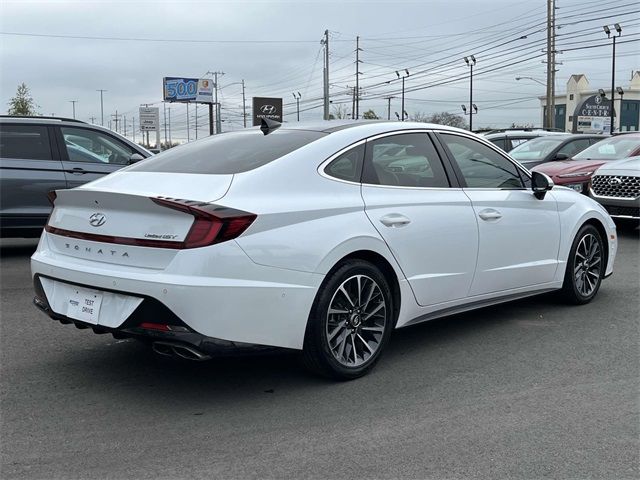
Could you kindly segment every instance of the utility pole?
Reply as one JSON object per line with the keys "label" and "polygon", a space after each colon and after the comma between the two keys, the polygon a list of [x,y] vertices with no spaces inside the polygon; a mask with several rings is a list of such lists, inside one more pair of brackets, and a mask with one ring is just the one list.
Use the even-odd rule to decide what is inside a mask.
{"label": "utility pole", "polygon": [[389,97],[384,97],[388,102],[387,115],[387,119],[390,120],[391,116],[391,100],[395,98],[397,98],[393,96],[387,96]]}
{"label": "utility pole", "polygon": [[546,105],[545,128],[553,128],[555,123],[555,35],[555,0],[547,0],[547,52],[546,97]]}
{"label": "utility pole", "polygon": [[329,56],[329,32],[327,28],[324,33],[324,38],[320,43],[324,45],[324,60],[323,83],[324,111],[323,116],[324,120],[329,120]]}
{"label": "utility pole", "polygon": [[359,46],[359,35],[356,38],[356,60],[355,65],[356,63],[355,92],[355,120],[359,119],[359,101],[360,97],[359,80],[359,76],[361,73],[359,70],[359,66],[361,62],[359,58],[359,53],[362,49]]}
{"label": "utility pole", "polygon": [[123,115],[124,134],[125,138],[127,135],[127,129],[126,116]]}
{"label": "utility pole", "polygon": [[352,87],[352,108],[351,119],[355,119],[356,98],[356,88],[354,87]]}
{"label": "utility pole", "polygon": [[103,93],[107,91],[108,90],[101,89],[97,89],[99,90],[95,90],[100,92],[100,96],[101,114],[101,126],[104,126],[104,117],[103,98]]}
{"label": "utility pole", "polygon": [[245,129],[247,125],[246,103],[245,92],[245,83],[243,78],[242,81],[242,89],[243,109],[243,123]]}
{"label": "utility pole", "polygon": [[115,130],[118,134],[119,133],[118,124],[120,120],[119,119],[120,115],[118,113],[117,108],[115,114],[110,115],[113,117],[113,121],[115,124]]}
{"label": "utility pole", "polygon": [[397,78],[402,78],[402,86],[401,107],[401,113],[402,117],[401,121],[405,121],[405,79],[410,75],[408,69],[404,69],[405,73],[402,77],[400,75],[399,71],[396,71]]}
{"label": "utility pole", "polygon": [[164,133],[165,149],[169,147],[168,146],[167,140],[168,142],[167,133],[167,117],[166,102],[163,102],[163,111],[164,129]]}
{"label": "utility pole", "polygon": [[70,103],[72,103],[73,109],[73,119],[76,119],[75,105],[77,101],[78,100],[70,100]]}
{"label": "utility pole", "polygon": [[132,119],[132,125],[133,141],[135,144],[136,138],[135,119],[135,115]]}
{"label": "utility pole", "polygon": [[195,107],[195,138],[197,141],[198,137],[198,105],[196,102]]}
{"label": "utility pole", "polygon": [[172,145],[171,126],[171,107],[169,107],[168,110],[168,120],[169,124],[168,127],[169,139],[169,143],[170,147]]}
{"label": "utility pole", "polygon": [[95,122],[95,117],[91,116],[93,117],[90,117],[90,120],[93,125]]}
{"label": "utility pole", "polygon": [[186,118],[187,138],[187,142],[191,141],[190,140],[190,131],[189,112],[189,104],[187,101],[186,106]]}

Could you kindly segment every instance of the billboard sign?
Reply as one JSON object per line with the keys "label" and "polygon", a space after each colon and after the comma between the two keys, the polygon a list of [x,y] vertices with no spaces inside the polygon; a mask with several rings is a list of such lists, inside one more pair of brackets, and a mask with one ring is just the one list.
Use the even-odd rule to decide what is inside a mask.
{"label": "billboard sign", "polygon": [[252,101],[253,109],[252,107],[253,115],[253,126],[260,125],[262,119],[267,118],[279,122],[283,122],[283,102],[282,98],[257,97],[253,97]]}
{"label": "billboard sign", "polygon": [[598,94],[589,97],[579,104],[574,113],[572,131],[574,133],[597,133],[609,131],[611,114],[611,101],[605,97]]}
{"label": "billboard sign", "polygon": [[159,131],[159,107],[140,107],[139,112],[139,117],[140,131],[144,132],[147,131]]}
{"label": "billboard sign", "polygon": [[186,102],[209,103],[213,103],[213,94],[214,82],[209,79],[186,78],[180,77],[163,77],[163,97],[165,101],[174,102]]}

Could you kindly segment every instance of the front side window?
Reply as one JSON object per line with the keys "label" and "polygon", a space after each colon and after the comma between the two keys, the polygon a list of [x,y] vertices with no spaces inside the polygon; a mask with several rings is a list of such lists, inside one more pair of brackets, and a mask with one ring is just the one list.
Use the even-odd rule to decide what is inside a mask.
{"label": "front side window", "polygon": [[448,187],[449,183],[439,156],[429,137],[426,133],[412,133],[388,136],[367,142],[364,171],[363,172],[363,183],[379,185],[411,187]]}
{"label": "front side window", "polygon": [[356,182],[360,182],[365,146],[361,144],[340,155],[332,161],[327,166],[324,171],[328,175],[335,178],[347,181]]}
{"label": "front side window", "polygon": [[52,160],[52,155],[47,127],[31,125],[10,125],[2,124],[0,127],[0,156],[4,158],[26,159],[37,160]]}
{"label": "front side window", "polygon": [[559,153],[565,154],[570,157],[586,148],[590,145],[590,139],[579,139],[569,142],[561,148],[558,152]]}
{"label": "front side window", "polygon": [[520,161],[529,161],[542,160],[554,150],[562,143],[563,138],[558,138],[554,136],[549,136],[545,137],[538,137],[520,145],[510,152],[509,151],[510,156]]}
{"label": "front side window", "polygon": [[513,163],[486,145],[476,140],[463,136],[441,133],[440,137],[451,153],[454,161],[457,165],[467,186],[473,188],[498,188],[502,189],[517,188],[523,188],[524,184],[516,167]]}
{"label": "front side window", "polygon": [[70,161],[125,165],[129,164],[131,155],[135,152],[131,147],[109,135],[89,129],[70,127],[61,127],[61,129],[68,155]]}
{"label": "front side window", "polygon": [[621,135],[603,140],[587,148],[574,156],[574,160],[616,160],[628,157],[636,154],[640,149],[640,136]]}

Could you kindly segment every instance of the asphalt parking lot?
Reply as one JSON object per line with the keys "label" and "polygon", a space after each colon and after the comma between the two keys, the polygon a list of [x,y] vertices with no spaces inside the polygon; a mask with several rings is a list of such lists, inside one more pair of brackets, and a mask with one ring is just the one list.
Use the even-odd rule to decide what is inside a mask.
{"label": "asphalt parking lot", "polygon": [[161,358],[136,342],[118,340],[50,320],[33,307],[29,263],[35,241],[2,240],[1,253],[1,478],[560,478],[632,479],[640,477],[640,243],[638,229],[620,230],[620,246],[614,275],[604,283],[596,300],[584,307],[567,307],[548,295],[447,318],[396,332],[386,354],[371,374],[353,382],[335,383],[308,375],[293,353],[195,363]]}

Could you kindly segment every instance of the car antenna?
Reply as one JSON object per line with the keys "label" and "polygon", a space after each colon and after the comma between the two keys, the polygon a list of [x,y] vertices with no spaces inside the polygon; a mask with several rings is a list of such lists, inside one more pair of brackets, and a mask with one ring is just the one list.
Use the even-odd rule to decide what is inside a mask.
{"label": "car antenna", "polygon": [[260,130],[265,134],[263,135],[267,135],[280,127],[283,124],[277,121],[266,118],[261,118],[261,123]]}

